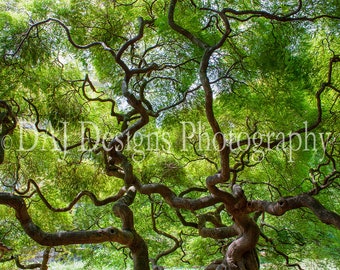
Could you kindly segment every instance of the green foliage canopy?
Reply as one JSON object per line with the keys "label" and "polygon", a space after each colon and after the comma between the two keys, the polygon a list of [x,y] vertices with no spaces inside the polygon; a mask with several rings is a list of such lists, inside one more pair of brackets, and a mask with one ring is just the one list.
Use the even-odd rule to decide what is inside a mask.
{"label": "green foliage canopy", "polygon": [[[81,197],[68,211],[61,211],[83,192],[101,198],[112,198],[124,188],[125,196],[130,186],[136,186],[137,194],[129,206],[133,213],[134,227],[148,245],[150,261],[154,264],[179,267],[184,265],[203,266],[220,257],[230,243],[227,238],[202,237],[200,222],[207,213],[219,215],[219,220],[208,225],[206,229],[229,227],[236,215],[222,199],[214,204],[194,210],[176,206],[168,191],[146,191],[147,188],[168,187],[180,199],[197,199],[218,197],[208,183],[208,176],[230,175],[213,184],[226,194],[236,197],[231,188],[237,184],[242,186],[249,208],[253,201],[274,202],[307,194],[321,202],[324,208],[339,213],[339,131],[340,37],[339,33],[340,11],[338,1],[227,1],[165,1],[161,0],[111,1],[63,1],[34,0],[30,1],[10,1],[0,3],[0,85],[0,100],[9,106],[0,104],[2,149],[5,156],[0,168],[1,192],[15,194],[25,199],[32,219],[45,232],[97,230],[121,223],[122,219],[111,212],[116,199],[100,207],[95,206],[90,196]],[[316,214],[313,207],[304,205],[279,217],[264,210],[247,212],[259,227],[260,235],[256,248],[262,263],[288,266],[306,258],[321,263],[340,265],[336,260],[339,252],[340,232]],[[54,260],[76,258],[90,268],[123,267],[132,263],[121,255],[119,243],[63,246],[53,256]],[[44,248],[24,234],[14,214],[2,205],[0,211],[0,242],[14,248],[11,252],[27,261]],[[224,135],[225,143],[231,150],[226,154],[218,149],[219,133]],[[15,122],[15,127],[9,131],[6,119]],[[13,259],[3,265],[13,267]],[[123,246],[123,254],[128,254],[128,248]],[[171,9],[175,20],[171,25]],[[227,206],[219,210],[222,202]]]}

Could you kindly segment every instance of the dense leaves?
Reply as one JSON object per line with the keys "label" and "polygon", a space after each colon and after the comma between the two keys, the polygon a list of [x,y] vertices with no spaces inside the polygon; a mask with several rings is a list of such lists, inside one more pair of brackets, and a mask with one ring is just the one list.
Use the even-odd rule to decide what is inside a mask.
{"label": "dense leaves", "polygon": [[230,1],[179,1],[173,0],[99,1],[9,1],[0,4],[0,139],[0,196],[0,263],[10,270],[20,261],[28,266],[34,259],[41,269],[60,264],[64,269],[75,260],[81,269],[140,269],[168,267],[206,267],[210,269],[258,269],[257,254],[263,267],[270,269],[314,267],[325,269],[340,266],[338,259],[340,238],[339,167],[340,58],[339,35],[340,11],[338,1]]}

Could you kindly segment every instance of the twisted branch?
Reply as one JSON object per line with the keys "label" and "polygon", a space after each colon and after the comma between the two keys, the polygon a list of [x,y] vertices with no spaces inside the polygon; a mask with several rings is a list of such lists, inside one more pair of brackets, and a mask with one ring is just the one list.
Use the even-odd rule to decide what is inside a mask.
{"label": "twisted branch", "polygon": [[55,233],[51,233],[45,232],[33,222],[28,212],[26,203],[22,197],[8,193],[0,192],[0,204],[5,205],[14,209],[18,220],[23,228],[26,234],[39,244],[52,247],[62,245],[99,243],[108,242],[116,242],[125,245],[129,245],[133,241],[133,237],[132,233],[128,231],[124,231],[114,227],[110,227],[103,229],[88,231],[81,230],[77,231],[62,231]]}
{"label": "twisted branch", "polygon": [[116,201],[122,197],[125,193],[126,191],[125,187],[121,188],[116,195],[108,197],[102,200],[98,199],[92,192],[85,190],[84,190],[77,194],[75,198],[70,202],[68,206],[61,208],[56,208],[51,205],[46,198],[42,193],[39,186],[33,179],[29,179],[27,183],[27,187],[26,190],[22,191],[15,189],[16,193],[23,195],[27,194],[30,190],[32,184],[34,187],[36,192],[39,196],[48,209],[54,212],[65,212],[71,210],[76,203],[83,197],[85,196],[89,197],[96,207],[97,206],[102,206]]}
{"label": "twisted branch", "polygon": [[12,53],[6,53],[5,56],[15,56],[21,49],[23,45],[28,38],[30,34],[33,29],[39,27],[37,26],[43,25],[50,22],[53,22],[58,24],[65,30],[68,40],[72,45],[73,46],[78,49],[88,49],[95,46],[101,46],[104,50],[109,51],[114,57],[115,55],[113,49],[108,46],[105,42],[96,41],[85,45],[80,45],[76,43],[73,39],[69,29],[63,22],[58,19],[54,18],[48,18],[48,19],[32,24],[27,31],[23,34],[23,38],[20,42],[16,50]]}
{"label": "twisted branch", "polygon": [[293,197],[285,197],[281,199],[277,202],[272,202],[257,200],[249,201],[247,205],[248,212],[261,211],[266,212],[272,215],[280,216],[286,213],[287,211],[304,207],[308,208],[317,216],[319,220],[326,224],[333,225],[340,230],[340,215],[336,213],[325,208],[318,200],[311,196],[307,194],[301,194]]}

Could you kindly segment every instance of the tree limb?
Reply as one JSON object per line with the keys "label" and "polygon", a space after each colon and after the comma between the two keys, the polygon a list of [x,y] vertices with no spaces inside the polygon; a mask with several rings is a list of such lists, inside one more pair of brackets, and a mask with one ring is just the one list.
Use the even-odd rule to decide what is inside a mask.
{"label": "tree limb", "polygon": [[32,24],[27,31],[23,35],[24,37],[19,44],[17,48],[13,53],[8,53],[4,55],[7,56],[15,56],[21,49],[24,43],[29,36],[31,31],[39,26],[47,23],[52,22],[59,24],[65,31],[67,35],[67,37],[69,41],[75,48],[80,49],[88,49],[95,46],[101,46],[104,50],[108,51],[113,55],[115,56],[113,49],[103,42],[98,41],[88,44],[84,45],[80,45],[75,42],[72,37],[69,29],[63,22],[58,19],[54,18],[48,18],[48,19]]}
{"label": "tree limb", "polygon": [[129,245],[133,240],[133,235],[131,232],[118,229],[114,227],[109,227],[104,229],[89,231],[63,231],[55,233],[49,233],[42,230],[33,222],[27,210],[27,206],[24,200],[19,196],[2,192],[0,194],[0,204],[8,206],[14,209],[18,220],[28,236],[38,243],[45,246],[53,246],[77,244],[104,243],[108,241],[115,242],[125,245]]}
{"label": "tree limb", "polygon": [[293,197],[285,197],[281,199],[277,202],[272,202],[256,200],[250,201],[248,202],[247,207],[249,212],[259,211],[263,211],[276,216],[280,216],[286,213],[287,211],[304,207],[308,208],[324,223],[333,225],[340,230],[340,215],[332,211],[326,209],[318,200],[311,196],[307,194],[301,194]]}

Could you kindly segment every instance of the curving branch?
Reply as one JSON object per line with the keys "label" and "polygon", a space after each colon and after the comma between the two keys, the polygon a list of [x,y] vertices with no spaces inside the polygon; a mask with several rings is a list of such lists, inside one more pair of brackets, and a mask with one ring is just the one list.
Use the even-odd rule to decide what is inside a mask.
{"label": "curving branch", "polygon": [[[245,10],[241,11],[230,8],[225,8],[221,11],[226,14],[231,14],[236,16],[234,16],[226,15],[229,17],[236,20],[241,21],[245,21],[249,20],[253,18],[259,18],[259,17],[282,22],[304,21],[308,21],[313,22],[322,18],[324,18],[340,20],[340,16],[329,15],[325,14],[312,17],[305,16],[297,17],[292,17],[297,14],[301,11],[302,7],[302,2],[303,1],[299,0],[299,3],[296,9],[289,13],[285,15],[280,16],[275,14],[264,11],[254,10]],[[241,16],[249,16],[245,18]]]}
{"label": "curving branch", "polygon": [[108,145],[111,150],[110,153],[112,156],[116,156],[116,148],[124,148],[127,142],[128,138],[132,138],[136,132],[146,125],[149,121],[149,115],[154,113],[148,111],[143,105],[142,101],[139,99],[129,91],[129,83],[133,75],[149,73],[154,70],[158,70],[158,65],[154,63],[146,67],[133,69],[130,69],[127,65],[122,59],[123,54],[129,47],[133,45],[138,41],[143,38],[145,26],[153,23],[153,20],[147,21],[140,17],[139,20],[139,30],[137,35],[130,39],[122,45],[115,57],[116,62],[120,65],[124,72],[124,79],[121,85],[121,90],[123,95],[127,100],[128,103],[134,108],[134,112],[140,113],[140,118],[134,123],[128,127],[125,128],[120,135],[112,139]]}
{"label": "curving branch", "polygon": [[216,185],[221,182],[221,177],[219,173],[214,175],[206,177],[206,184],[208,189],[215,197],[219,198],[224,202],[227,207],[228,212],[230,210],[231,210],[236,203],[237,201],[234,196],[230,193],[222,190],[217,187]]}
{"label": "curving branch", "polygon": [[77,244],[84,244],[109,242],[116,242],[125,245],[131,244],[133,240],[133,234],[129,231],[121,230],[114,227],[109,227],[104,229],[89,231],[82,230],[78,231],[62,231],[54,233],[45,232],[33,222],[30,215],[29,215],[27,206],[23,198],[19,196],[2,192],[0,194],[0,204],[5,205],[14,209],[16,216],[22,227],[28,236],[41,245],[53,247],[53,246]]}
{"label": "curving branch", "polygon": [[132,241],[127,245],[130,250],[132,254],[132,258],[134,263],[134,270],[145,270],[149,269],[149,260],[148,249],[146,244],[142,237],[137,233],[134,227],[134,222],[133,213],[129,206],[133,203],[136,193],[135,187],[130,187],[127,192],[125,196],[121,198],[114,204],[113,209],[114,214],[122,220],[122,226],[123,230],[132,234]]}
{"label": "curving branch", "polygon": [[144,68],[130,69],[122,59],[121,59],[124,53],[127,49],[138,41],[143,37],[144,33],[145,26],[151,24],[155,21],[153,20],[145,20],[141,17],[138,18],[139,24],[139,30],[137,35],[130,39],[122,45],[117,54],[115,58],[117,62],[123,69],[126,75],[126,79],[124,80],[129,80],[133,74],[136,74],[147,73],[157,68],[158,66],[159,65],[153,64],[149,66]]}
{"label": "curving branch", "polygon": [[47,247],[44,252],[43,255],[43,259],[41,263],[36,263],[28,264],[24,265],[20,260],[19,256],[12,256],[9,258],[4,261],[7,261],[14,260],[16,265],[19,269],[34,269],[38,268],[41,270],[46,270],[48,269],[48,265],[47,265],[51,248],[49,247]]}
{"label": "curving branch", "polygon": [[[43,128],[41,128],[39,127],[40,121],[40,116],[39,112],[37,108],[33,103],[32,101],[24,97],[22,98],[28,103],[30,107],[32,107],[35,113],[36,117],[35,126],[38,132],[43,133],[52,138],[58,145],[58,146],[61,151],[67,151],[73,149],[82,145],[86,142],[90,141],[90,138],[85,137],[87,136],[83,136],[82,135],[83,139],[82,141],[69,146],[66,146],[62,144],[61,140],[49,131]],[[85,134],[87,131],[89,130],[85,130]]]}
{"label": "curving branch", "polygon": [[285,265],[289,267],[296,267],[301,270],[303,270],[303,268],[297,263],[291,263],[290,260],[289,256],[283,252],[279,250],[273,240],[265,235],[265,234],[261,232],[261,237],[265,239],[267,243],[268,241],[275,252],[276,253],[280,256],[282,256],[285,260]]}
{"label": "curving branch", "polygon": [[298,4],[295,10],[293,10],[289,13],[286,15],[284,16],[286,17],[290,17],[300,12],[303,6],[303,4],[302,0],[298,0]]}
{"label": "curving branch", "polygon": [[157,216],[155,207],[155,203],[150,197],[151,203],[151,210],[152,226],[153,230],[158,234],[170,239],[174,242],[174,245],[163,251],[158,253],[155,258],[150,259],[151,263],[152,262],[153,268],[154,270],[157,266],[157,269],[161,269],[161,266],[158,266],[157,263],[159,259],[172,253],[182,246],[182,240],[179,240],[174,236],[168,233],[157,228],[156,220]]}
{"label": "curving branch", "polygon": [[214,45],[210,46],[206,43],[201,40],[187,30],[178,25],[174,20],[175,7],[177,3],[177,0],[171,1],[168,13],[168,20],[170,27],[188,39],[194,44],[204,50],[204,52],[201,59],[199,73],[201,83],[203,88],[205,92],[205,111],[207,119],[210,125],[217,140],[219,146],[221,161],[221,172],[219,182],[223,182],[229,179],[230,175],[229,159],[230,151],[226,146],[226,142],[218,122],[214,114],[213,103],[213,92],[211,86],[211,82],[209,81],[208,74],[209,61],[213,53],[222,46],[230,34],[231,30],[228,19],[223,12],[214,11],[219,15],[223,22],[225,27],[225,31],[219,41]]}
{"label": "curving branch", "polygon": [[176,208],[185,209],[194,211],[195,210],[202,209],[214,205],[222,200],[213,196],[207,196],[196,199],[192,199],[179,197],[168,187],[162,184],[146,184],[142,185],[136,182],[136,187],[141,194],[151,195],[152,194],[157,194],[161,195],[164,199],[171,207]]}
{"label": "curving branch", "polygon": [[30,237],[39,244],[50,247],[62,245],[81,244],[90,244],[108,242],[116,242],[128,247],[131,251],[135,266],[134,270],[144,270],[149,269],[148,250],[146,244],[136,231],[134,227],[133,214],[129,207],[132,203],[135,197],[136,191],[135,187],[130,187],[125,196],[122,197],[114,204],[113,209],[114,214],[122,220],[122,229],[110,227],[104,229],[89,231],[82,230],[76,231],[62,231],[55,233],[47,233],[40,229],[32,220],[28,212],[27,206],[23,198],[19,196],[7,193],[0,193],[0,204],[5,205],[14,209],[18,220],[26,233]]}
{"label": "curving branch", "polygon": [[76,48],[79,49],[88,49],[97,46],[101,46],[104,50],[109,51],[114,57],[115,55],[113,49],[108,46],[105,42],[98,41],[94,42],[84,45],[80,45],[76,43],[73,39],[69,29],[61,20],[54,18],[49,18],[47,19],[30,25],[29,29],[23,34],[23,38],[20,42],[16,50],[12,53],[6,53],[5,56],[15,56],[21,49],[23,45],[28,38],[30,34],[33,29],[38,27],[38,26],[46,24],[51,22],[59,24],[65,31],[69,42]]}
{"label": "curving branch", "polygon": [[160,108],[156,113],[156,115],[158,115],[162,112],[167,111],[178,106],[179,105],[184,103],[187,99],[188,95],[197,91],[201,86],[202,85],[197,85],[199,86],[193,87],[194,88],[188,90],[184,92],[182,98],[179,99],[179,100],[172,104],[163,108]]}
{"label": "curving branch", "polygon": [[37,194],[38,194],[40,198],[48,209],[54,212],[65,212],[71,210],[76,203],[83,197],[85,196],[89,197],[96,207],[97,206],[102,206],[116,201],[122,197],[125,193],[126,191],[125,187],[121,188],[116,195],[108,197],[102,200],[98,199],[92,192],[85,190],[84,190],[77,194],[75,198],[70,202],[68,206],[61,208],[56,208],[51,205],[46,198],[42,193],[39,186],[33,179],[29,179],[27,183],[27,188],[23,191],[15,190],[19,195],[23,195],[27,194],[30,190],[31,185],[33,185]]}
{"label": "curving branch", "polygon": [[[215,239],[221,239],[230,238],[236,236],[240,234],[240,232],[236,224],[234,223],[233,225],[229,226],[225,226],[221,224],[219,220],[217,220],[215,215],[207,213],[208,214],[201,215],[198,217],[199,221],[198,226],[199,231],[199,235],[205,238],[207,237]],[[207,221],[208,222],[212,223],[215,227],[216,228],[208,228],[205,226]]]}
{"label": "curving branch", "polygon": [[194,35],[190,32],[179,25],[175,22],[174,17],[175,9],[177,2],[177,0],[171,0],[170,3],[168,14],[168,22],[171,28],[175,30],[177,32],[189,39],[192,43],[203,49],[205,49],[209,47],[209,45]]}
{"label": "curving branch", "polygon": [[283,143],[291,141],[295,137],[299,135],[304,133],[309,132],[315,129],[321,124],[322,120],[322,103],[321,96],[327,88],[333,89],[332,81],[333,67],[336,63],[340,62],[340,56],[333,56],[329,62],[329,66],[327,76],[327,81],[322,83],[319,89],[315,95],[316,102],[317,112],[316,120],[312,123],[305,127],[298,129],[293,132],[290,132],[290,134],[286,135],[282,138],[271,141],[263,141],[262,139],[254,138],[251,140],[247,139],[235,142],[234,142],[227,147],[226,148],[236,149],[242,146],[246,145],[249,147],[256,145],[258,147],[264,147],[268,149],[272,149],[277,146]]}
{"label": "curving branch", "polygon": [[93,92],[97,93],[96,89],[91,80],[90,79],[88,74],[87,73],[83,82],[82,89],[83,96],[89,101],[93,101],[106,102],[110,102],[111,104],[111,116],[113,116],[117,118],[118,122],[119,123],[124,120],[124,115],[117,113],[116,113],[114,109],[115,109],[116,102],[112,99],[109,98],[103,99],[99,97],[92,98],[87,95],[85,89],[87,85],[90,87]]}
{"label": "curving branch", "polygon": [[182,224],[182,225],[190,227],[197,229],[198,229],[198,223],[192,222],[190,222],[186,221],[180,210],[181,209],[175,209],[176,214],[179,220]]}
{"label": "curving branch", "polygon": [[257,200],[249,201],[247,205],[248,213],[256,211],[266,212],[272,215],[280,216],[286,213],[287,211],[304,207],[308,208],[324,223],[329,225],[333,225],[340,230],[340,215],[336,213],[325,208],[318,200],[311,196],[307,194],[302,194],[292,197],[286,197],[282,198],[277,202],[272,202]]}
{"label": "curving branch", "polygon": [[221,198],[218,198],[214,196],[207,196],[195,199],[184,198],[176,195],[168,186],[161,184],[156,183],[150,184],[142,184],[138,178],[133,172],[133,167],[127,157],[118,152],[122,167],[125,173],[124,181],[126,186],[134,186],[139,193],[147,195],[156,194],[161,195],[166,202],[172,207],[182,209],[192,210],[192,211],[208,207],[214,205],[219,202],[221,202]]}
{"label": "curving branch", "polygon": [[42,268],[42,264],[40,263],[34,263],[26,265],[22,264],[20,261],[19,256],[11,256],[11,257],[4,259],[0,260],[0,263],[6,262],[14,260],[16,265],[18,268],[19,269],[38,269],[36,268],[44,269],[44,270],[48,268]]}
{"label": "curving branch", "polygon": [[[158,65],[152,63],[150,66],[134,69],[130,69],[127,65],[121,58],[128,47],[134,44],[143,37],[144,27],[153,23],[153,20],[149,21],[146,21],[141,18],[139,18],[140,25],[138,34],[124,43],[116,54],[112,48],[108,46],[105,42],[97,41],[84,45],[78,45],[73,39],[69,27],[59,19],[53,18],[48,18],[48,19],[32,24],[27,31],[23,34],[23,38],[14,52],[5,54],[5,56],[14,56],[21,50],[23,45],[28,38],[33,29],[37,27],[51,22],[56,23],[62,27],[65,31],[69,42],[77,49],[89,49],[96,46],[100,46],[105,50],[111,53],[111,54],[124,71],[125,73],[125,78],[121,87],[123,95],[126,97],[129,103],[141,116],[139,120],[128,128],[123,131],[121,135],[113,139],[110,143],[108,147],[113,149],[118,145],[119,148],[122,141],[125,146],[127,138],[133,136],[137,130],[138,130],[148,123],[149,117],[147,110],[142,105],[140,101],[132,94],[128,90],[128,84],[131,77],[136,74],[148,73],[158,68]],[[62,145],[61,141],[48,131],[44,129],[39,128],[39,115],[37,110],[29,100],[25,99],[34,109],[37,116],[36,127],[39,132],[43,132],[54,139],[58,144],[59,147],[64,150],[68,150],[74,148],[83,144],[85,142],[80,142],[74,145],[66,147]],[[117,115],[121,118],[123,116]],[[89,80],[87,80],[88,84]]]}

